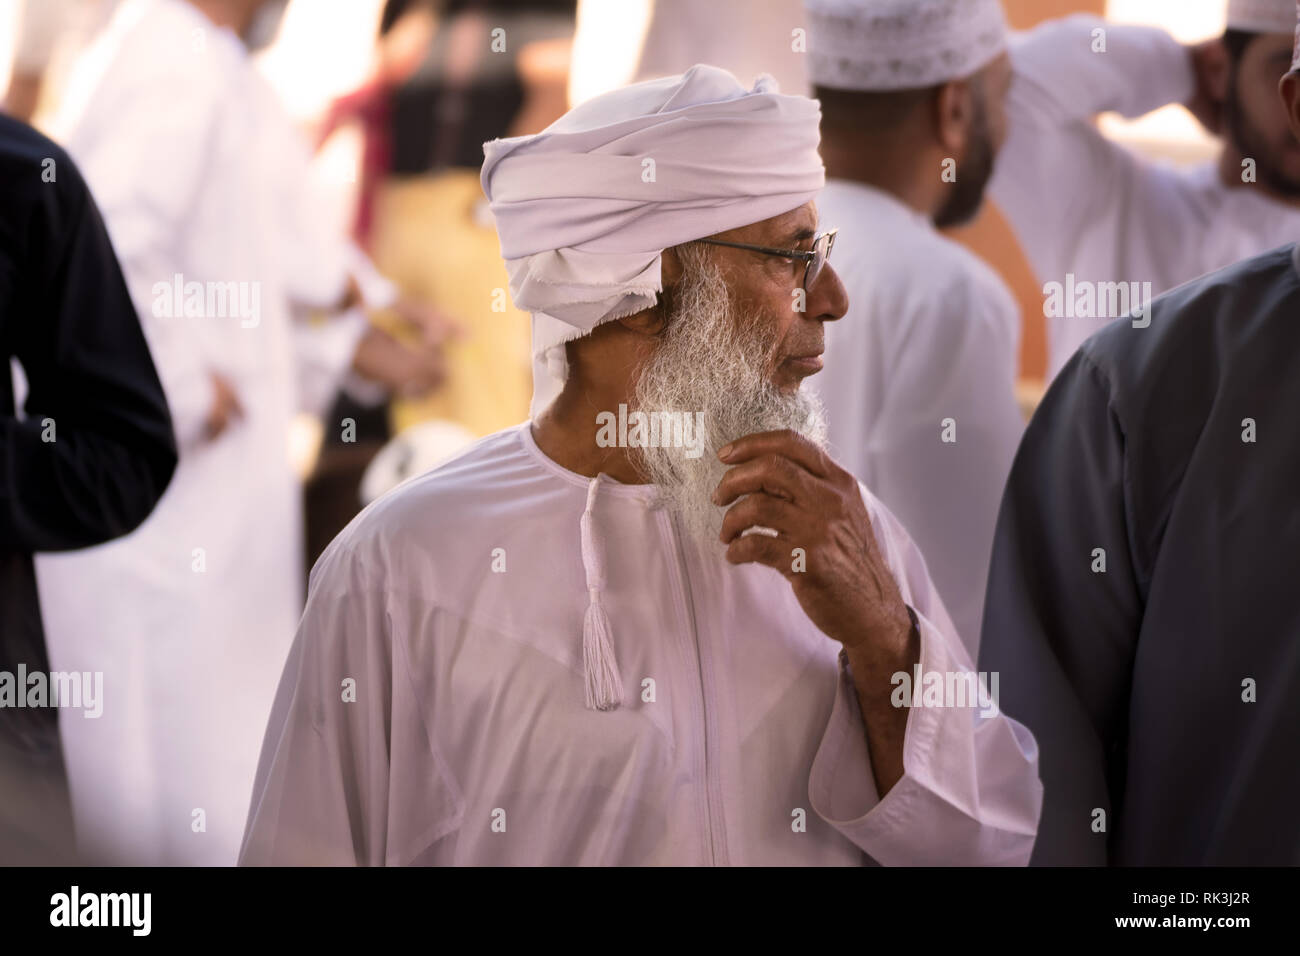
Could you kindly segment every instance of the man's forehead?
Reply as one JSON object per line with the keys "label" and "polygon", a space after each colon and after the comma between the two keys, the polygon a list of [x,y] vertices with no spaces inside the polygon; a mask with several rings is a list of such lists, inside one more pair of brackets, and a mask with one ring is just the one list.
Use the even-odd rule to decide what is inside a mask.
{"label": "man's forehead", "polygon": [[810,239],[816,234],[818,227],[818,214],[815,202],[810,202],[793,210],[777,216],[718,234],[713,238],[764,245],[791,245],[803,240]]}

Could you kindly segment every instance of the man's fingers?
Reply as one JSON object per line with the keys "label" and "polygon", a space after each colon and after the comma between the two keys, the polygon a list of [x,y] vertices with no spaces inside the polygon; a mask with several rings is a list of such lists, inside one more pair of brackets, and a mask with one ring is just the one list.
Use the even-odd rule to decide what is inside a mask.
{"label": "man's fingers", "polygon": [[724,518],[719,539],[727,545],[749,528],[757,526],[771,529],[788,536],[806,523],[806,514],[788,501],[760,493],[750,495],[729,509]]}
{"label": "man's fingers", "polygon": [[715,490],[713,500],[715,504],[725,507],[742,495],[760,493],[797,502],[809,497],[810,475],[792,460],[778,454],[771,454],[737,465],[726,473]]}
{"label": "man's fingers", "polygon": [[718,458],[728,464],[738,464],[763,455],[780,455],[790,459],[818,477],[828,478],[832,475],[833,463],[815,444],[796,432],[788,430],[758,433],[740,438],[720,450]]}
{"label": "man's fingers", "polygon": [[757,563],[773,568],[784,575],[792,570],[792,556],[788,540],[758,533],[737,537],[726,549],[726,560],[732,564]]}

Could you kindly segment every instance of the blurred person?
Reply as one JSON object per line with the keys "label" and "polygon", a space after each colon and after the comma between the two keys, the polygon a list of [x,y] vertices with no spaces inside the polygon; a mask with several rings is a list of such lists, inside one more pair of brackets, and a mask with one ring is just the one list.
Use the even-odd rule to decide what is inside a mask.
{"label": "blurred person", "polygon": [[17,0],[17,20],[13,48],[14,58],[8,87],[0,111],[29,123],[57,93],[65,69],[111,17],[118,0]]}
{"label": "blurred person", "polygon": [[381,13],[374,71],[360,89],[334,102],[323,124],[321,142],[346,123],[358,123],[363,133],[355,235],[408,297],[429,303],[458,333],[446,346],[446,375],[438,391],[422,396],[396,396],[389,405],[362,409],[346,392],[339,395],[330,419],[353,419],[357,432],[345,442],[337,431],[328,433],[315,469],[306,486],[309,558],[314,559],[357,512],[362,474],[385,442],[429,421],[460,425],[479,437],[519,421],[527,412],[530,374],[527,318],[506,297],[508,278],[499,257],[497,240],[478,180],[482,141],[516,132],[535,132],[562,115],[574,0],[388,0]]}
{"label": "blurred person", "polygon": [[786,94],[806,95],[809,89],[806,65],[807,30],[799,0],[582,0],[578,4],[570,94],[575,103],[631,82],[681,73],[695,63],[710,63],[730,71],[745,83],[762,73],[771,75]]}
{"label": "blurred person", "polygon": [[[383,17],[392,37],[428,36],[420,64],[392,89],[391,174],[375,196],[373,248],[376,263],[409,294],[428,300],[458,323],[464,334],[448,347],[448,374],[445,388],[421,401],[395,401],[391,419],[396,434],[422,421],[441,419],[459,423],[480,437],[517,422],[528,413],[530,374],[527,316],[507,298],[508,277],[499,258],[497,234],[478,180],[483,141],[538,131],[563,114],[576,0],[390,0]],[[441,237],[437,245],[426,242],[429,234]]]}
{"label": "blurred person", "polygon": [[[357,304],[391,304],[391,293],[359,254],[321,218],[309,184],[307,150],[246,54],[238,33],[256,22],[257,0],[125,0],[74,76],[61,127],[103,210],[171,406],[181,454],[175,478],[155,514],[130,538],[81,554],[40,559],[38,572],[52,659],[68,669],[102,671],[111,697],[98,721],[66,722],[62,730],[80,846],[89,860],[107,863],[234,864],[261,736],[302,601],[301,495],[289,452],[290,422],[300,406],[316,411],[349,369],[391,388],[430,388],[441,374],[433,339],[418,353],[369,327]],[[295,304],[347,312],[335,321],[293,321]]]}
{"label": "blurred person", "polygon": [[[1112,24],[1084,14],[1046,23],[1015,39],[1012,52],[1014,77],[1008,101],[1009,134],[989,189],[1012,226],[1039,281],[1057,286],[1048,293],[1049,378],[1057,373],[1087,336],[1141,305],[1133,303],[1245,258],[1292,241],[1300,231],[1300,146],[1292,138],[1276,94],[1278,81],[1290,68],[1292,0],[1228,0],[1226,33],[1219,40],[1187,47],[1158,28]],[[1131,119],[1173,103],[1185,104],[1223,143],[1216,161],[1187,170],[1147,161],[1103,136],[1093,123],[1098,113],[1111,110]]]}
{"label": "blurred person", "polygon": [[[824,183],[815,101],[778,94],[765,76],[750,91],[722,69],[703,66],[589,100],[538,135],[488,142],[483,171],[516,301],[532,312],[538,365],[560,385],[560,396],[534,420],[484,438],[465,454],[383,497],[354,521],[320,560],[264,744],[241,860],[245,864],[781,864],[1023,863],[1030,853],[1040,797],[1032,736],[993,709],[896,706],[894,674],[969,672],[969,661],[908,534],[886,508],[821,449],[821,411],[800,384],[820,367],[824,323],[842,317],[848,305],[812,202]],[[630,414],[678,415],[677,441],[616,436],[612,418]],[[807,310],[790,309],[797,289],[807,292]]]}
{"label": "blurred person", "polygon": [[[77,168],[62,149],[22,123],[0,116],[0,865],[50,865],[76,862],[72,815],[59,738],[58,703],[53,698],[32,554],[83,548],[128,534],[145,519],[165,491],[178,458],[164,394],[100,214]],[[82,706],[62,716],[64,723],[93,723],[104,700],[87,701],[78,693],[66,703]],[[16,412],[10,360],[17,360],[27,385],[22,414]],[[107,694],[119,695],[125,688],[109,686]]]}
{"label": "blurred person", "polygon": [[[1033,861],[1045,865],[1300,865],[1300,764],[1300,662],[1295,651],[1300,609],[1295,597],[1295,555],[1300,546],[1295,485],[1300,449],[1292,415],[1300,400],[1300,245],[1292,243],[1183,285],[1152,303],[1149,328],[1118,321],[1089,339],[1062,369],[1026,432],[1009,481],[999,521],[988,592],[980,665],[1002,672],[1003,707],[1030,726],[1040,743],[1045,802]],[[1280,85],[1291,131],[1300,143],[1300,4],[1292,5],[1296,26],[1293,68]]]}
{"label": "blurred person", "polygon": [[999,0],[807,0],[811,71],[822,110],[822,153],[830,180],[818,203],[822,218],[843,228],[837,262],[852,302],[847,319],[828,328],[828,367],[813,385],[827,405],[830,445],[840,460],[898,516],[926,557],[931,574],[972,657],[976,657],[990,547],[1003,486],[1025,423],[1013,394],[1020,335],[1020,310],[1000,277],[978,257],[936,230],[970,221],[978,211],[1005,129],[1004,99],[1010,79],[1005,22]]}

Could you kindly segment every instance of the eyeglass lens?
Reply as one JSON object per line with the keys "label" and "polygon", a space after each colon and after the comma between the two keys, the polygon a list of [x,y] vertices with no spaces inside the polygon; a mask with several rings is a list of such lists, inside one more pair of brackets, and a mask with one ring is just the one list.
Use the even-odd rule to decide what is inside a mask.
{"label": "eyeglass lens", "polygon": [[814,257],[808,264],[805,276],[804,289],[810,289],[818,277],[829,255],[830,248],[833,240],[833,235],[828,233],[818,237],[813,248]]}

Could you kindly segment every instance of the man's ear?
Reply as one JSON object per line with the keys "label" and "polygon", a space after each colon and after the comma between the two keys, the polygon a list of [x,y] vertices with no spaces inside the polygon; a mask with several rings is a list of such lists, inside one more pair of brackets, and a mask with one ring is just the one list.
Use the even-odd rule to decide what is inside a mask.
{"label": "man's ear", "polygon": [[1287,73],[1280,82],[1279,89],[1290,123],[1291,130],[1298,141],[1300,141],[1300,70]]}
{"label": "man's ear", "polygon": [[974,119],[974,97],[976,93],[971,80],[957,80],[942,84],[934,99],[936,137],[947,156],[958,159],[964,154]]}
{"label": "man's ear", "polygon": [[667,326],[670,311],[671,291],[681,280],[684,270],[680,259],[673,248],[663,250],[661,257],[661,284],[662,288],[655,306],[642,312],[616,320],[630,331],[653,336],[662,333]]}

